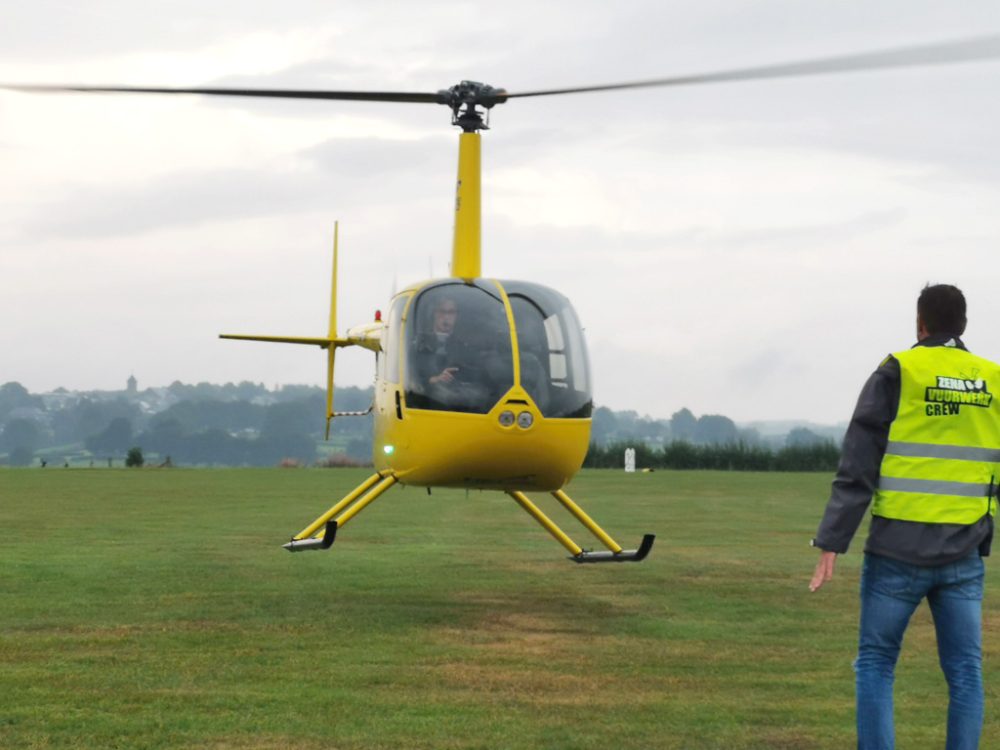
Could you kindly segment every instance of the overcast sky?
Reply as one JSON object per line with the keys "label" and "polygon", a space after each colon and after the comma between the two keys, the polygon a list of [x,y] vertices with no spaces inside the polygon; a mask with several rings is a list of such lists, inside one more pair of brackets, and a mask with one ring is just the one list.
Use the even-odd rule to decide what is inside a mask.
{"label": "overcast sky", "polygon": [[[885,355],[913,343],[915,297],[926,282],[955,283],[969,298],[968,346],[985,357],[1000,358],[1000,96],[1000,61],[861,74],[520,100],[496,108],[484,140],[484,274],[541,282],[570,296],[586,329],[598,403],[666,418],[680,407],[744,420],[799,418],[831,423],[848,418],[861,383]],[[333,220],[341,220],[340,327],[368,321],[396,287],[448,271],[457,137],[442,106],[0,93],[0,382],[16,380],[32,390],[118,388],[134,373],[142,387],[184,382],[323,383],[325,359],[318,349],[218,341],[217,332],[324,335]],[[1000,33],[1000,7],[995,2],[710,0],[697,3],[639,0],[550,2],[253,2],[93,0],[87,3],[2,0],[0,81],[177,86],[208,85],[434,91],[471,78],[515,91],[695,73]],[[338,383],[367,386],[374,376],[371,353],[351,350],[338,356]]]}

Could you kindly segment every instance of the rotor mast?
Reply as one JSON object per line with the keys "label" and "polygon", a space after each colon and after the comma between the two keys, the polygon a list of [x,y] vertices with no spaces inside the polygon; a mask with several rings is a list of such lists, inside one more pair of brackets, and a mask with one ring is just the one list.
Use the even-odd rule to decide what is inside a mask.
{"label": "rotor mast", "polygon": [[458,171],[456,185],[454,234],[451,272],[453,276],[465,279],[478,278],[481,274],[481,135],[477,132],[463,132],[459,138]]}
{"label": "rotor mast", "polygon": [[[488,129],[488,114],[491,107],[506,100],[506,92],[478,82],[464,81],[459,84],[438,93],[453,111],[452,124],[462,128],[459,140],[458,171],[456,184],[455,217],[451,275],[465,280],[481,276],[481,137],[479,131]],[[486,108],[485,116],[477,107]]]}

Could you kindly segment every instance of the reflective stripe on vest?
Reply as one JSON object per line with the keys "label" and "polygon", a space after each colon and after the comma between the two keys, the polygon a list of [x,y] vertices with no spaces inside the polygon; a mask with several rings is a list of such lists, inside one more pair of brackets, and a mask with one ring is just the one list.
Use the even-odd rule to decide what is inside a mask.
{"label": "reflective stripe on vest", "polygon": [[895,519],[931,523],[971,524],[994,512],[997,475],[1000,471],[1000,389],[1000,366],[955,347],[918,347],[893,355],[900,364],[900,399],[898,413],[890,428],[889,439],[872,508],[873,515]]}

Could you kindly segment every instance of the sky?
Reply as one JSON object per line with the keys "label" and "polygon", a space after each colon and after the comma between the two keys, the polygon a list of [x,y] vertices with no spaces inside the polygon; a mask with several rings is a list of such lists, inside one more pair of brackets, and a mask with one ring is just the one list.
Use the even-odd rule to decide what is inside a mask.
{"label": "sky", "polygon": [[[516,100],[495,108],[483,140],[483,273],[490,277],[535,281],[569,296],[586,330],[597,404],[664,418],[683,407],[742,420],[802,419],[831,424],[848,419],[861,384],[886,354],[913,344],[916,294],[928,282],[962,287],[970,304],[966,344],[981,356],[1000,359],[1000,149],[1000,61],[857,74]],[[449,273],[457,141],[447,108],[431,105],[236,100],[226,98],[0,93],[0,382],[18,381],[31,390],[121,388],[132,373],[143,387],[185,382],[324,383],[326,358],[314,348],[220,341],[217,333],[325,335],[333,221],[340,220],[340,328],[368,321],[405,284]],[[175,1],[1,2],[0,82],[192,86],[235,86],[436,91],[468,78],[515,91],[644,79],[838,55],[1000,33],[1000,8],[993,2],[779,0],[484,2]],[[338,354],[337,384],[368,386],[375,375],[371,352],[348,349]]]}

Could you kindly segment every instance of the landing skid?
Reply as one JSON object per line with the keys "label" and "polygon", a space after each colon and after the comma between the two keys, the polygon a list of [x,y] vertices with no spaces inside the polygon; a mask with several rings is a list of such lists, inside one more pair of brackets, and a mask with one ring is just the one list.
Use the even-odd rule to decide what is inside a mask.
{"label": "landing skid", "polygon": [[571,553],[570,559],[578,563],[631,562],[640,562],[648,556],[655,540],[655,534],[645,534],[638,549],[625,550],[613,539],[562,490],[550,493],[606,547],[606,551],[588,551],[579,546],[536,506],[522,491],[507,491],[509,495],[562,545]]}
{"label": "landing skid", "polygon": [[328,549],[334,543],[338,529],[342,527],[358,513],[396,483],[396,477],[391,474],[376,473],[368,478],[332,507],[283,546],[287,550],[291,552]]}
{"label": "landing skid", "polygon": [[655,534],[645,534],[639,548],[634,550],[623,550],[617,553],[610,551],[586,551],[569,558],[578,563],[621,562],[629,561],[634,562],[640,562],[646,558],[652,548],[655,538]]}
{"label": "landing skid", "polygon": [[[638,549],[625,550],[590,518],[565,492],[558,490],[550,493],[605,546],[607,550],[589,551],[579,546],[540,510],[522,491],[510,491],[506,492],[571,553],[570,559],[577,563],[640,562],[647,557],[654,543],[655,535],[646,533]],[[338,531],[360,511],[398,482],[392,473],[375,473],[367,479],[282,547],[290,552],[330,549],[336,539]]]}
{"label": "landing skid", "polygon": [[324,550],[329,548],[335,540],[338,524],[336,520],[327,520],[323,536],[319,537],[311,537],[303,539],[294,539],[283,545],[283,548],[291,552],[311,550]]}

